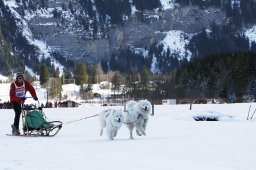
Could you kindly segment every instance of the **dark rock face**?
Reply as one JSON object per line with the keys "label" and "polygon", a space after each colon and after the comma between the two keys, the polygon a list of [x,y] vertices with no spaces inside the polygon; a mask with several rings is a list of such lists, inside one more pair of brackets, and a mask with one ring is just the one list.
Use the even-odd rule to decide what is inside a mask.
{"label": "dark rock face", "polygon": [[[175,10],[174,14],[173,29],[175,30],[179,30],[183,31],[187,33],[195,33],[200,31],[204,28],[208,28],[209,30],[211,23],[215,23],[219,25],[225,24],[226,22],[226,18],[225,14],[221,9],[213,8],[208,8],[207,10],[203,10],[198,7],[194,6],[189,6],[191,7],[185,7],[181,9]],[[167,17],[173,14],[170,14],[165,17]]]}
{"label": "dark rock face", "polygon": [[[142,13],[138,13],[129,19],[121,26],[113,26],[107,29],[104,36],[100,36],[99,38],[94,38],[89,35],[88,31],[85,31],[72,15],[69,10],[63,10],[62,13],[63,19],[54,18],[52,10],[56,9],[61,10],[64,6],[68,6],[70,0],[48,0],[47,8],[48,16],[43,15],[39,15],[27,20],[30,29],[35,39],[39,39],[46,43],[51,49],[58,51],[66,57],[74,60],[85,61],[88,63],[98,63],[103,58],[113,51],[121,47],[130,46],[138,48],[143,48],[147,47],[154,42],[159,42],[166,35],[163,33],[171,30],[180,30],[189,33],[195,33],[200,31],[204,28],[210,28],[210,23],[214,22],[218,24],[222,24],[226,22],[225,13],[220,10],[222,9],[210,8],[204,11],[198,7],[192,6],[181,8],[171,9],[163,11],[145,11]],[[72,0],[74,6],[78,6],[76,1]]]}

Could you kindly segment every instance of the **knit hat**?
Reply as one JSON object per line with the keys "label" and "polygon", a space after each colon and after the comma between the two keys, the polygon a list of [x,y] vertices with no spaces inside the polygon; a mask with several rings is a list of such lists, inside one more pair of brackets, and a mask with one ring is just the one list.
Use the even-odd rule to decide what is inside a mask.
{"label": "knit hat", "polygon": [[15,78],[16,76],[16,81],[18,77],[21,76],[24,78],[24,76],[22,72],[17,72]]}

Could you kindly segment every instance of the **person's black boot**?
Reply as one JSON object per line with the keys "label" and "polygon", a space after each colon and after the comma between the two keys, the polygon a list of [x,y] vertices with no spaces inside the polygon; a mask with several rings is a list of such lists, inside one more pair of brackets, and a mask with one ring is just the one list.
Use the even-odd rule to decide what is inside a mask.
{"label": "person's black boot", "polygon": [[19,129],[18,129],[12,124],[11,126],[12,130],[12,134],[15,135],[19,135],[20,133]]}

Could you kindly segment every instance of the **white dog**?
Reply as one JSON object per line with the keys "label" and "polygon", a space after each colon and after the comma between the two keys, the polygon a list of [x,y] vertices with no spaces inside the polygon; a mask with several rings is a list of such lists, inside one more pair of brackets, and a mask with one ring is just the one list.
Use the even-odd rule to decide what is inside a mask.
{"label": "white dog", "polygon": [[110,108],[111,109],[107,109],[103,111],[102,111],[99,117],[101,130],[100,131],[100,136],[102,136],[103,132],[103,130],[106,126],[106,134],[108,138],[108,139],[113,140],[114,137],[116,137],[118,131],[122,125],[124,121],[123,111],[121,110],[112,109]]}
{"label": "white dog", "polygon": [[135,126],[136,130],[136,131],[139,136],[144,135],[146,135],[145,131],[149,116],[151,112],[151,107],[152,109],[151,103],[147,100],[139,100],[138,102],[134,101],[129,101],[127,104],[127,111],[124,116],[124,122],[127,126],[129,130],[130,134],[130,139],[133,139],[133,135],[132,133]]}

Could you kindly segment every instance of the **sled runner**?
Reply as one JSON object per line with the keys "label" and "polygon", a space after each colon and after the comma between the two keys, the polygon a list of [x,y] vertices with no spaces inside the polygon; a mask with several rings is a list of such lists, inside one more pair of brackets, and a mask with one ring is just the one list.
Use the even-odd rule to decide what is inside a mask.
{"label": "sled runner", "polygon": [[22,108],[22,114],[23,130],[23,134],[20,136],[50,136],[48,137],[54,136],[57,134],[62,127],[62,122],[60,121],[49,121],[49,122],[45,119],[47,119],[41,107],[32,106],[34,107],[23,105]]}
{"label": "sled runner", "polygon": [[32,135],[20,134],[16,134],[18,135],[12,134],[6,134],[6,136],[12,136],[25,137],[38,137],[40,135],[34,135],[30,134]]}

